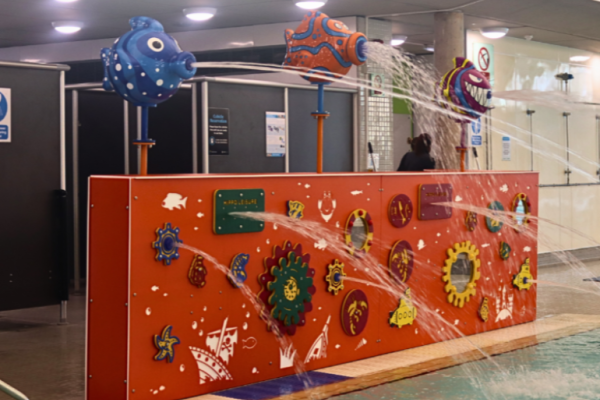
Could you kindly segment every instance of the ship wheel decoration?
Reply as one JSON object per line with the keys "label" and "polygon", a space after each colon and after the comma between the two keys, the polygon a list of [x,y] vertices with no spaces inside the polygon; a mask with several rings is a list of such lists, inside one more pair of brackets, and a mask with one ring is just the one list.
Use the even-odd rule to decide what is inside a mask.
{"label": "ship wheel decoration", "polygon": [[[258,276],[261,289],[257,297],[263,303],[262,318],[267,321],[268,329],[276,329],[279,334],[287,333],[289,335],[294,335],[298,326],[305,326],[306,321],[305,313],[312,310],[312,297],[316,291],[313,281],[315,270],[309,267],[310,255],[302,253],[302,244],[293,245],[286,241],[282,247],[274,246],[273,256],[265,259],[265,272]],[[278,324],[273,328],[273,319]],[[273,318],[268,318],[269,313]]]}
{"label": "ship wheel decoration", "polygon": [[345,240],[349,253],[358,257],[358,253],[366,253],[371,249],[374,234],[374,230],[372,218],[366,210],[362,209],[357,209],[351,213],[347,220],[344,233]]}
{"label": "ship wheel decoration", "polygon": [[183,241],[179,239],[179,228],[172,228],[171,223],[165,223],[165,227],[163,229],[159,228],[156,230],[157,240],[152,243],[152,247],[156,250],[156,261],[163,261],[165,265],[171,265],[171,260],[179,258],[177,243],[183,243]]}
{"label": "ship wheel decoration", "polygon": [[188,272],[188,279],[191,284],[200,288],[204,287],[206,284],[207,269],[204,264],[204,258],[199,255],[195,255],[195,256]]}
{"label": "ship wheel decoration", "polygon": [[346,275],[344,271],[344,263],[340,263],[336,258],[333,263],[328,265],[329,272],[325,277],[326,282],[328,282],[327,290],[333,294],[336,295],[342,290],[344,289],[344,285],[343,280]]}
{"label": "ship wheel decoration", "polygon": [[455,306],[461,308],[470,300],[470,297],[476,295],[476,283],[480,276],[479,270],[481,262],[478,258],[479,252],[475,245],[472,245],[470,241],[457,243],[451,248],[447,250],[448,257],[442,270],[444,274],[442,280],[446,283],[444,292],[448,293],[447,300]]}

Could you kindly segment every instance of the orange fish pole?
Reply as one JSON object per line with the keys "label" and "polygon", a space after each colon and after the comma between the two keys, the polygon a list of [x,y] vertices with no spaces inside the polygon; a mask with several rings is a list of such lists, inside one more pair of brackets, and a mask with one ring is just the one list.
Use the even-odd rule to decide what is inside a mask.
{"label": "orange fish pole", "polygon": [[132,143],[138,146],[141,150],[140,169],[139,174],[143,176],[148,175],[148,148],[153,146],[155,143],[155,141],[148,138],[148,107],[142,107],[142,120],[141,139]]}
{"label": "orange fish pole", "polygon": [[467,142],[467,127],[468,123],[463,122],[461,125],[461,135],[460,146],[457,146],[456,149],[460,154],[460,168],[461,172],[466,172],[466,152],[468,151]]}
{"label": "orange fish pole", "polygon": [[324,87],[326,83],[318,83],[318,110],[310,114],[317,119],[317,173],[323,173],[323,141],[324,125],[324,121],[330,114],[324,110]]}

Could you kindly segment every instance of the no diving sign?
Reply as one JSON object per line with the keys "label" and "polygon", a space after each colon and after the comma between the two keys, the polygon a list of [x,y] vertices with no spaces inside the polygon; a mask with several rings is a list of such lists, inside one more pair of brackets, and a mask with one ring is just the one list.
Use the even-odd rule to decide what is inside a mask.
{"label": "no diving sign", "polygon": [[476,69],[483,73],[486,76],[493,88],[494,84],[494,50],[493,45],[480,43],[474,43],[473,59]]}

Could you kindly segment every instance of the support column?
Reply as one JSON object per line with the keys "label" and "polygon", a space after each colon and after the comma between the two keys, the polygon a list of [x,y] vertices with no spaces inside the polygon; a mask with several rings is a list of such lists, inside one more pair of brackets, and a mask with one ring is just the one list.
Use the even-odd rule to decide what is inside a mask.
{"label": "support column", "polygon": [[[435,42],[434,65],[441,76],[454,67],[453,60],[456,57],[466,57],[465,44],[464,14],[460,11],[451,12],[435,13],[434,18],[434,38]],[[434,152],[438,168],[451,169],[459,169],[460,161],[460,156],[457,152],[455,147],[459,145],[461,130],[459,124],[451,122],[447,116],[441,116],[438,125],[438,131],[432,135],[437,142],[434,146],[437,151]]]}

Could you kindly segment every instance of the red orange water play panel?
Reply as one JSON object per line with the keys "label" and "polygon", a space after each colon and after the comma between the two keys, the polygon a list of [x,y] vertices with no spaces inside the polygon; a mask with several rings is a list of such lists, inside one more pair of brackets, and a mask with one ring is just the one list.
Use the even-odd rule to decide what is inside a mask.
{"label": "red orange water play panel", "polygon": [[[448,328],[444,337],[438,332],[443,325],[431,312],[468,335],[534,320],[536,313],[536,287],[521,291],[511,283],[528,258],[530,275],[537,277],[537,224],[531,223],[523,230],[516,230],[505,224],[499,232],[489,232],[480,213],[479,222],[471,232],[465,224],[466,210],[454,207],[450,218],[426,220],[413,218],[395,226],[388,216],[394,198],[403,193],[417,209],[421,187],[451,188],[452,201],[484,209],[496,200],[509,210],[517,193],[527,194],[532,217],[538,215],[537,173],[478,173],[467,174],[424,173],[418,174],[229,175],[132,177],[92,177],[90,192],[87,394],[89,400],[152,399],[181,399],[296,373],[293,364],[302,361],[307,371],[418,346],[455,336]],[[215,234],[214,206],[245,209],[264,200],[264,211],[286,217],[290,200],[303,204],[301,223],[318,223],[311,237],[303,236],[300,228],[287,229],[282,223],[265,222],[260,232]],[[442,272],[450,248],[467,240],[477,247],[480,266],[475,295],[461,308],[449,303]],[[368,212],[370,222],[363,221],[373,235],[368,253],[345,251],[348,218],[359,210]],[[392,274],[394,282],[404,280],[402,292],[410,288],[408,301],[360,282],[345,280],[328,266],[343,263],[345,277],[373,282],[374,273]],[[209,256],[199,258],[188,249],[176,247],[178,241],[206,252],[224,266],[219,270]],[[504,261],[498,251],[501,241],[510,244],[513,253]],[[264,303],[255,307],[244,295],[243,284]],[[245,230],[243,219],[228,220],[228,231]],[[488,298],[487,323],[479,316],[483,299]],[[276,318],[270,331],[260,315],[266,313]],[[275,338],[275,331],[283,332],[287,341],[283,349]],[[218,190],[228,194],[227,204],[219,204]],[[361,260],[373,261],[364,268]],[[339,290],[327,291],[333,283]],[[355,218],[351,231],[359,225]],[[396,243],[396,254],[389,254]]]}

